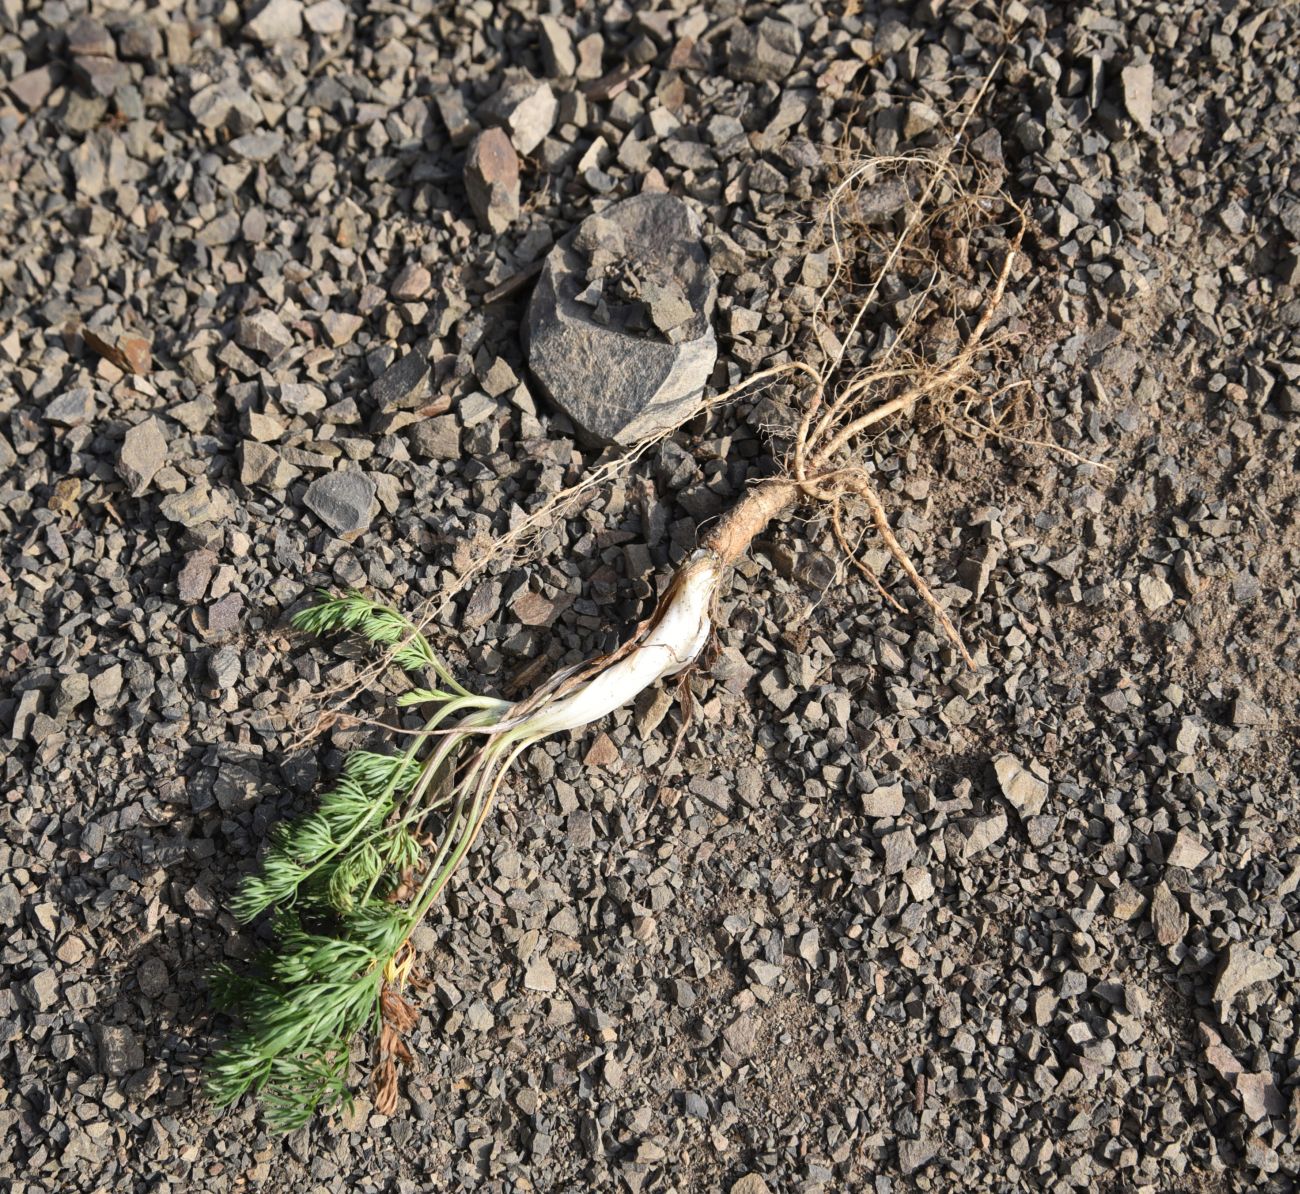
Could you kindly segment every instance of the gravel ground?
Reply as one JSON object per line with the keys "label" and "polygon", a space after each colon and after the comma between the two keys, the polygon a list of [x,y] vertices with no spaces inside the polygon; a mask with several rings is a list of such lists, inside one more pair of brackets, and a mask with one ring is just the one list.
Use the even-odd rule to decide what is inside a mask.
{"label": "gravel ground", "polygon": [[[1300,423],[1300,10],[1290,3],[928,0],[912,5],[593,4],[547,16],[523,3],[162,0],[159,4],[0,0],[0,921],[0,1169],[15,1194],[78,1190],[511,1191],[1292,1190],[1300,1173],[1300,801],[1297,432]],[[678,714],[658,698],[528,757],[423,942],[433,980],[396,1115],[374,1113],[359,1056],[356,1108],[284,1138],[266,1133],[250,1103],[214,1114],[197,1079],[222,1022],[207,1011],[205,972],[256,947],[225,909],[272,822],[305,807],[359,733],[345,730],[294,754],[290,707],[357,666],[286,631],[312,585],[366,586],[410,608],[598,458],[530,383],[518,338],[531,280],[552,243],[609,200],[660,189],[685,197],[703,221],[718,283],[719,390],[797,342],[825,261],[801,247],[800,228],[844,147],[882,154],[935,145],[1000,54],[1006,54],[970,134],[1032,219],[988,389],[1027,381],[1015,430],[975,439],[955,420],[896,428],[875,444],[875,467],[902,539],[956,616],[982,667],[967,673],[886,557],[876,556],[906,615],[836,565],[822,526],[792,519],[770,530],[732,583],[717,665],[696,680],[697,719],[670,762]],[[474,687],[511,694],[555,666],[616,645],[706,520],[773,464],[755,399],[694,422],[541,540],[531,561],[497,568],[461,596],[434,636]]]}

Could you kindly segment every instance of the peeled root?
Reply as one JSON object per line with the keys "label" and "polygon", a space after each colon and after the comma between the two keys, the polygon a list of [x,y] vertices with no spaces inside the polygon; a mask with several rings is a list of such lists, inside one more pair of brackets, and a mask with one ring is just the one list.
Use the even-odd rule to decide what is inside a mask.
{"label": "peeled root", "polygon": [[644,689],[692,664],[707,641],[711,628],[710,612],[723,574],[723,563],[716,552],[701,549],[678,574],[654,615],[630,641],[630,648],[614,653],[608,665],[583,679],[572,690],[548,699],[541,707],[505,725],[517,725],[525,734],[544,736],[585,726],[630,702]]}
{"label": "peeled root", "polygon": [[712,609],[728,567],[738,559],[775,516],[796,501],[801,487],[790,481],[776,479],[755,485],[704,538],[701,546],[679,570],[650,618],[617,651],[552,678],[531,696],[503,713],[489,733],[507,733],[531,740],[581,728],[632,702],[645,689],[684,670],[698,659],[712,631]]}

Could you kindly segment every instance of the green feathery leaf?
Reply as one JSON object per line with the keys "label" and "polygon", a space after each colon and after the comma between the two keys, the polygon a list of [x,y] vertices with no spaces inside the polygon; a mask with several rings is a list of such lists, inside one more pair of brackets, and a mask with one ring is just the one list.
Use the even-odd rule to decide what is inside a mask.
{"label": "green feathery leaf", "polygon": [[[357,751],[348,756],[339,784],[322,798],[319,809],[310,815],[275,827],[259,873],[245,877],[231,907],[238,920],[246,923],[271,908],[293,906],[305,881],[326,865],[369,826],[379,827],[401,797],[413,787],[421,775],[421,764],[406,756]],[[340,910],[350,909],[352,893],[378,878],[385,857],[410,858],[410,851],[398,846],[396,855],[388,841],[392,834],[382,834],[380,847],[363,843],[358,852],[321,879],[330,903]]]}
{"label": "green feathery leaf", "polygon": [[323,601],[294,615],[291,623],[298,629],[315,634],[344,630],[353,631],[375,644],[397,648],[393,653],[393,660],[404,669],[412,671],[431,669],[461,691],[451,678],[450,671],[432,649],[426,638],[397,610],[369,600],[355,591],[339,598],[321,590]]}
{"label": "green feathery leaf", "polygon": [[400,695],[395,702],[399,708],[404,708],[419,704],[446,701],[450,695],[439,690],[426,688],[416,688]]}
{"label": "green feathery leaf", "polygon": [[351,1110],[355,1103],[347,1086],[349,1055],[345,1049],[333,1053],[322,1051],[312,1056],[278,1058],[271,1064],[269,1076],[261,1094],[268,1124],[274,1131],[291,1132],[307,1124],[317,1111],[341,1105]]}
{"label": "green feathery leaf", "polygon": [[340,912],[349,912],[355,905],[354,896],[358,890],[379,881],[384,869],[384,862],[378,850],[371,844],[367,843],[357,850],[350,853],[334,870],[330,878],[328,890],[330,904]]}
{"label": "green feathery leaf", "polygon": [[390,755],[358,750],[349,754],[345,762],[343,772],[345,777],[363,786],[372,796],[387,793],[405,794],[418,781],[422,768],[418,761],[403,755]]}
{"label": "green feathery leaf", "polygon": [[[400,707],[429,702],[441,704],[405,753],[351,752],[336,782],[309,815],[274,826],[258,872],[245,877],[231,906],[242,922],[272,911],[275,944],[247,978],[222,968],[212,977],[213,1002],[238,1014],[241,1023],[209,1061],[206,1083],[213,1101],[226,1106],[249,1092],[261,1096],[269,1126],[286,1132],[307,1123],[316,1109],[346,1103],[349,1045],[361,1029],[380,1031],[385,978],[416,924],[468,848],[481,821],[474,803],[447,820],[434,865],[419,869],[426,852],[416,835],[431,812],[450,800],[486,802],[488,775],[481,762],[467,772],[457,769],[458,751],[511,707],[505,702],[473,696],[458,684],[413,626],[395,611],[354,593],[323,600],[293,617],[295,627],[314,633],[350,631],[393,651],[401,667],[435,672],[438,686],[417,688],[397,700]],[[485,747],[485,759],[498,760],[515,740],[505,736]],[[392,900],[405,875],[417,875],[409,902]],[[449,736],[437,732],[441,722],[454,716]]]}
{"label": "green feathery leaf", "polygon": [[400,871],[406,868],[415,866],[421,855],[421,847],[409,830],[404,827],[396,827],[394,832],[385,839],[378,847],[389,867]]}
{"label": "green feathery leaf", "polygon": [[[322,967],[323,975],[284,985],[268,979],[247,980],[238,998],[245,1026],[209,1061],[206,1084],[210,1097],[219,1105],[228,1105],[249,1091],[262,1092],[267,1102],[268,1122],[279,1130],[290,1130],[304,1122],[323,1104],[332,1104],[344,1097],[349,1041],[364,1025],[379,1022],[378,1002],[382,984],[382,966],[355,974],[357,954],[343,950],[334,959],[334,968]],[[321,1081],[303,1081],[309,1073]]]}

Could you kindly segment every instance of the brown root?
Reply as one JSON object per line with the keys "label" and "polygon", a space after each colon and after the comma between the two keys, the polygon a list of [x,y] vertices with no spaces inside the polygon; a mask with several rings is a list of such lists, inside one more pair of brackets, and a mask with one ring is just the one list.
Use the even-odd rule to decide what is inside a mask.
{"label": "brown root", "polygon": [[831,522],[833,535],[845,558],[874,586],[885,601],[901,614],[906,612],[903,607],[884,586],[875,572],[865,563],[848,543],[843,529],[841,513],[841,502],[831,501]]}
{"label": "brown root", "polygon": [[704,538],[702,546],[716,554],[724,564],[731,565],[746,551],[754,538],[780,513],[794,502],[801,491],[796,483],[782,479],[774,479],[755,484]]}
{"label": "brown root", "polygon": [[863,500],[867,505],[878,533],[887,548],[911,581],[920,596],[932,610],[947,636],[971,670],[976,670],[977,666],[950,617],[935,597],[894,534],[882,503],[864,473],[850,475],[844,482],[845,488]]}

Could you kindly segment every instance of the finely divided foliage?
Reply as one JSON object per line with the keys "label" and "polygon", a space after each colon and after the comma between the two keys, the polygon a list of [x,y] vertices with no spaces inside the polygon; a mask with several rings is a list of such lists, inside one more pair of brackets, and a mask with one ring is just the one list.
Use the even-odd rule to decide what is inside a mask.
{"label": "finely divided foliage", "polygon": [[293,620],[296,627],[308,633],[319,634],[342,630],[355,631],[373,643],[396,648],[391,657],[393,662],[407,670],[431,670],[453,691],[463,696],[470,695],[455,680],[450,671],[431,649],[426,639],[396,610],[369,600],[357,593],[335,598],[326,591],[321,591],[321,603],[299,613]]}
{"label": "finely divided foliage", "polygon": [[[309,816],[275,828],[258,873],[245,878],[232,907],[245,923],[271,911],[277,947],[259,960],[254,977],[242,977],[223,967],[213,985],[218,1006],[236,1013],[243,1023],[209,1063],[208,1088],[217,1104],[229,1104],[247,1092],[260,1093],[269,1124],[288,1131],[305,1123],[318,1108],[345,1101],[350,1039],[361,1030],[380,1031],[386,1019],[407,1022],[398,991],[410,975],[409,935],[470,842],[465,793],[455,795],[460,753],[485,718],[508,707],[504,702],[474,696],[461,687],[420,635],[397,612],[354,595],[328,599],[296,616],[295,626],[316,633],[347,629],[394,651],[393,659],[407,669],[432,671],[440,686],[409,692],[403,704],[434,702],[441,704],[403,755],[352,752],[336,784]],[[443,845],[429,861],[421,843],[430,815],[449,803]],[[455,727],[434,739],[439,723],[458,712],[462,716]],[[481,758],[465,773],[480,776],[488,767]]]}
{"label": "finely divided foliage", "polygon": [[243,922],[271,912],[277,945],[247,978],[223,970],[216,978],[218,1003],[242,1019],[242,1026],[212,1058],[207,1087],[222,1106],[250,1092],[260,1095],[271,1126],[289,1131],[307,1122],[317,1109],[348,1101],[348,1054],[352,1036],[366,1030],[374,1042],[376,1108],[391,1113],[397,1098],[396,1065],[412,1058],[403,1038],[419,1018],[401,993],[411,982],[415,957],[409,938],[478,835],[507,769],[525,748],[550,734],[586,725],[694,660],[710,631],[709,611],[721,569],[717,553],[701,552],[678,576],[657,611],[618,652],[554,676],[531,697],[517,704],[471,694],[459,684],[417,631],[396,612],[355,594],[326,600],[294,618],[297,627],[318,633],[349,630],[388,650],[391,658],[410,670],[432,672],[439,685],[409,691],[399,704],[434,708],[400,756],[354,751],[316,812],[274,831],[259,872],[245,879],[232,906]]}

